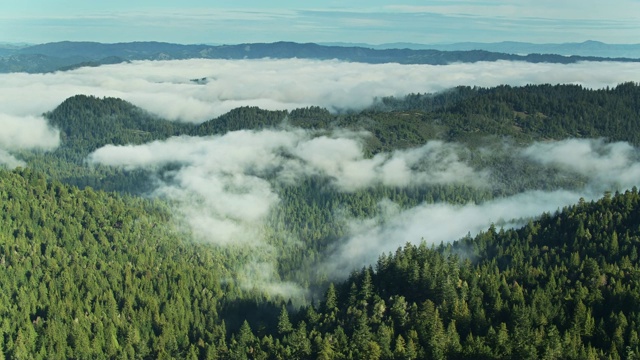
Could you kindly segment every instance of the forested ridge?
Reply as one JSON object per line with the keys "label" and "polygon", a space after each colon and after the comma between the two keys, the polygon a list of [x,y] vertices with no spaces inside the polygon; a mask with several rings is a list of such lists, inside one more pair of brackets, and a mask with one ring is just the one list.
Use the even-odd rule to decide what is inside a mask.
{"label": "forested ridge", "polygon": [[[460,87],[438,94],[414,94],[401,98],[382,98],[365,110],[333,113],[318,106],[279,112],[245,106],[200,124],[169,122],[119,99],[77,95],[44,116],[61,132],[61,145],[54,151],[15,152],[28,169],[0,170],[0,297],[0,358],[91,358],[312,359],[549,358],[633,358],[639,354],[640,308],[638,253],[640,242],[640,196],[635,188],[611,193],[597,201],[586,201],[543,215],[520,229],[504,230],[495,225],[478,235],[440,246],[407,244],[393,253],[381,254],[376,264],[352,273],[346,280],[331,280],[316,267],[350,231],[345,218],[366,219],[382,216],[379,203],[386,198],[403,210],[425,203],[478,204],[526,190],[578,189],[587,181],[577,174],[568,175],[526,160],[513,161],[510,146],[525,146],[533,142],[577,138],[605,138],[604,142],[625,141],[639,146],[640,84],[629,83],[595,91],[572,85],[481,88]],[[192,241],[190,231],[176,225],[170,202],[149,196],[157,172],[87,163],[88,154],[106,145],[144,144],[177,136],[213,137],[239,130],[288,129],[303,129],[313,136],[322,136],[336,129],[369,132],[363,139],[366,156],[420,146],[431,140],[463,144],[469,149],[458,154],[474,167],[493,169],[490,188],[448,183],[401,187],[379,185],[351,191],[336,191],[327,178],[312,176],[291,184],[270,180],[279,200],[266,221],[265,242],[277,253],[276,280],[295,282],[310,292],[297,301],[241,285],[238,270],[250,263],[253,250]]]}
{"label": "forested ridge", "polygon": [[289,126],[312,130],[346,129],[370,132],[365,149],[370,154],[422,145],[430,139],[464,143],[472,147],[485,145],[506,139],[522,144],[537,140],[557,140],[569,138],[604,138],[610,141],[626,141],[638,147],[640,142],[640,84],[626,83],[612,88],[593,90],[576,85],[532,85],[521,87],[502,86],[493,88],[459,87],[437,94],[411,94],[401,98],[388,97],[379,99],[369,108],[358,112],[350,111],[334,114],[320,107],[311,107],[285,111],[269,111],[254,107],[241,107],[219,117],[199,124],[183,123],[161,119],[119,99],[79,95],[68,99],[55,109],[45,115],[53,126],[61,130],[62,145],[55,151],[35,156],[27,151],[21,154],[30,167],[46,173],[53,178],[82,187],[88,185],[99,189],[133,192],[145,188],[146,176],[141,172],[122,174],[120,170],[86,167],[85,159],[90,152],[104,145],[139,144],[181,135],[198,136],[220,135],[234,130],[253,130]]}
{"label": "forested ridge", "polygon": [[[82,190],[46,180],[31,171],[1,172],[2,217],[1,232],[2,348],[7,358],[85,358],[102,357],[163,358],[348,358],[357,359],[472,358],[627,358],[637,353],[640,306],[638,248],[640,244],[640,196],[636,190],[610,195],[596,202],[584,202],[543,217],[518,230],[497,231],[494,227],[475,237],[436,247],[409,244],[393,253],[382,255],[374,266],[352,274],[346,282],[330,286],[321,302],[291,313],[278,301],[242,292],[222,280],[229,275],[224,266],[231,261],[207,246],[188,243],[166,227],[167,213],[161,204],[87,189]],[[230,334],[224,318],[237,317],[240,310],[252,317]]]}
{"label": "forested ridge", "polygon": [[319,358],[418,359],[466,358],[481,359],[555,359],[635,358],[639,344],[640,298],[638,258],[640,196],[635,188],[623,194],[608,195],[596,202],[583,202],[554,214],[544,214],[541,219],[517,230],[499,231],[492,227],[476,237],[437,247],[409,244],[393,253],[382,255],[375,266],[362,269],[337,288],[330,287],[318,308],[309,308],[299,314],[297,327],[292,327],[282,313],[279,324],[280,338],[297,343],[302,334],[316,335],[304,350],[292,349],[288,356],[305,358],[304,354]]}

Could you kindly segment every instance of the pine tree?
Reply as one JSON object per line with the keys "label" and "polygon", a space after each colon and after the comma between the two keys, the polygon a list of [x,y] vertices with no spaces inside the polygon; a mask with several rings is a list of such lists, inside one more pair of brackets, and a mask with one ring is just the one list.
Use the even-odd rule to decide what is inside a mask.
{"label": "pine tree", "polygon": [[280,314],[278,318],[278,334],[282,335],[286,335],[292,332],[293,331],[293,327],[289,319],[289,315],[287,310],[284,304],[281,308],[281,310]]}

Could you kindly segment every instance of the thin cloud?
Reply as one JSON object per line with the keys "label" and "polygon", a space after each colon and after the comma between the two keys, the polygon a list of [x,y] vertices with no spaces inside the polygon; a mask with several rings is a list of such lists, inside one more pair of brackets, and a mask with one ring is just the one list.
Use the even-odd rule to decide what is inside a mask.
{"label": "thin cloud", "polygon": [[420,43],[478,41],[491,42],[508,40],[543,42],[578,42],[594,39],[616,43],[635,42],[639,28],[640,5],[634,0],[607,2],[590,0],[586,2],[571,1],[500,1],[444,1],[415,4],[409,1],[404,3],[376,2],[360,6],[340,4],[335,6],[305,2],[286,7],[270,4],[251,8],[181,4],[179,8],[172,4],[147,6],[134,3],[115,6],[111,3],[74,6],[66,6],[63,10],[43,4],[18,8],[11,6],[0,15],[5,40],[36,42],[66,40],[94,40],[108,42],[131,41],[147,39],[185,43],[228,43],[269,42],[284,40],[303,42],[334,41],[338,40],[363,43],[382,42],[415,42]]}
{"label": "thin cloud", "polygon": [[0,145],[0,165],[9,168],[14,168],[20,166],[25,166],[25,163],[9,153],[13,151],[28,150],[54,150],[59,144],[60,140],[59,135],[59,131],[50,127],[45,119],[41,117],[8,115],[0,113]]}
{"label": "thin cloud", "polygon": [[580,176],[586,179],[586,184],[578,189],[560,189],[552,191],[532,190],[478,204],[457,205],[444,203],[425,203],[413,208],[403,210],[389,200],[384,200],[379,205],[380,209],[378,217],[367,219],[346,219],[350,232],[343,242],[338,243],[319,268],[334,277],[342,278],[352,270],[375,262],[381,253],[393,251],[408,242],[416,244],[422,241],[432,244],[457,240],[468,234],[474,235],[485,230],[493,223],[500,227],[511,228],[523,225],[524,220],[536,217],[545,212],[552,212],[575,203],[581,198],[589,200],[598,198],[606,191],[625,190],[637,185],[640,178],[640,151],[626,142],[605,143],[602,139],[568,139],[562,141],[538,142],[521,149],[511,149],[514,160],[528,160],[559,171],[567,176]]}
{"label": "thin cloud", "polygon": [[418,244],[423,241],[430,245],[451,242],[462,238],[468,234],[474,235],[485,230],[494,222],[499,227],[508,228],[523,225],[523,219],[535,218],[544,212],[552,212],[563,207],[577,202],[582,194],[570,191],[559,190],[554,192],[530,191],[503,198],[499,198],[482,204],[455,205],[446,203],[422,204],[416,207],[402,211],[393,203],[387,200],[380,203],[381,211],[379,217],[363,220],[353,219],[349,221],[349,234],[344,242],[338,243],[318,268],[335,278],[343,278],[353,270],[375,263],[380,254],[392,252],[408,243]]}
{"label": "thin cloud", "polygon": [[3,167],[10,169],[13,169],[17,167],[23,167],[26,165],[23,161],[19,160],[15,157],[4,150],[0,149],[0,166]]}
{"label": "thin cloud", "polygon": [[488,18],[527,19],[535,18],[553,20],[582,20],[605,21],[637,20],[640,6],[637,1],[627,0],[620,1],[613,4],[607,4],[596,0],[583,1],[571,0],[560,3],[549,0],[537,1],[535,6],[527,2],[488,1],[476,2],[463,1],[463,2],[454,1],[432,5],[403,5],[399,4],[389,5],[385,7],[388,11],[406,13],[434,13],[453,16],[468,16]]}
{"label": "thin cloud", "polygon": [[536,143],[522,150],[522,156],[526,157],[546,166],[551,166],[568,171],[577,173],[589,179],[590,183],[601,191],[608,189],[627,189],[638,185],[640,177],[640,152],[628,143],[624,142],[607,143],[602,139],[568,139],[560,141],[545,143]]}
{"label": "thin cloud", "polygon": [[[293,284],[280,282],[274,269],[278,259],[277,250],[269,245],[269,216],[276,206],[282,205],[277,190],[277,184],[294,184],[310,177],[324,178],[337,191],[349,192],[380,185],[398,187],[438,184],[460,184],[486,186],[486,173],[475,170],[458,155],[467,151],[463,146],[434,141],[418,148],[379,154],[372,158],[365,158],[361,139],[368,134],[342,131],[326,134],[295,129],[282,130],[234,131],[221,136],[199,137],[177,137],[141,145],[118,146],[110,145],[98,149],[89,156],[89,163],[136,169],[142,168],[158,172],[158,183],[154,195],[169,199],[181,224],[185,224],[195,240],[232,248],[248,248],[255,257],[237,275],[242,287],[257,287],[274,294],[292,294]],[[296,294],[305,294],[299,288]]]}

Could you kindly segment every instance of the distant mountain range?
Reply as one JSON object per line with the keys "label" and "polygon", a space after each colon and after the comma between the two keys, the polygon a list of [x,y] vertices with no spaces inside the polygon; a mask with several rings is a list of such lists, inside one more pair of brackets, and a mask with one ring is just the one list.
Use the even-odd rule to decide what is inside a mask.
{"label": "distant mountain range", "polygon": [[[219,59],[298,58],[319,59],[323,60],[332,59],[355,62],[446,65],[451,63],[506,60],[531,62],[570,63],[581,61],[609,61],[640,62],[640,45],[611,45],[595,42],[576,44],[539,45],[523,43],[503,43],[487,44],[465,43],[449,45],[440,45],[440,49],[435,49],[436,45],[423,45],[403,43],[382,45],[373,48],[369,45],[355,46],[348,44],[338,44],[322,45],[311,43],[282,42],[229,45],[185,45],[157,42],[137,42],[108,44],[92,42],[70,42],[66,41],[29,46],[0,45],[0,72],[25,72],[36,73],[66,70],[84,66],[97,66],[135,60],[162,60],[200,58]],[[626,47],[626,53],[638,56],[624,57],[588,56],[571,54],[571,47],[577,52],[582,47],[582,53],[595,53],[598,48],[602,49],[609,48],[621,52],[622,47]],[[550,53],[535,50],[547,49],[551,52],[553,45],[557,51]],[[496,50],[489,51],[488,47]]]}
{"label": "distant mountain range", "polygon": [[350,46],[369,47],[375,49],[404,49],[423,50],[428,49],[446,51],[458,51],[481,50],[504,53],[524,55],[529,54],[555,54],[569,56],[589,56],[615,58],[640,58],[640,44],[609,44],[597,41],[591,40],[579,43],[561,43],[539,44],[523,42],[514,42],[510,41],[491,43],[465,42],[450,44],[429,44],[406,43],[401,42],[397,43],[389,43],[377,45],[373,45],[358,43],[320,43],[323,45],[352,47]]}

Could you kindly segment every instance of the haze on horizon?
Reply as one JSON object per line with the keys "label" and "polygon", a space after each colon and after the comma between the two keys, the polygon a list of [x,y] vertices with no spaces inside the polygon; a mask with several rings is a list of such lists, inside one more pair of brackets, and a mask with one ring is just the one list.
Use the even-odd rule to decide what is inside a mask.
{"label": "haze on horizon", "polygon": [[304,3],[283,0],[270,2],[250,1],[217,1],[215,5],[203,0],[184,0],[179,5],[169,0],[142,0],[138,1],[116,0],[108,2],[26,0],[19,2],[4,2],[0,7],[0,43],[43,43],[67,40],[104,42],[159,41],[189,44],[194,43],[225,44],[284,41],[307,42],[347,42],[375,44],[401,42],[436,44],[472,41],[478,42],[520,41],[538,43],[580,42],[593,40],[616,44],[637,43],[637,36],[640,32],[640,2],[633,0],[611,2],[570,0],[559,2],[549,0],[516,2],[504,0],[486,1],[455,0],[451,1],[431,1],[405,0],[401,2],[382,0],[339,2],[308,1]]}

